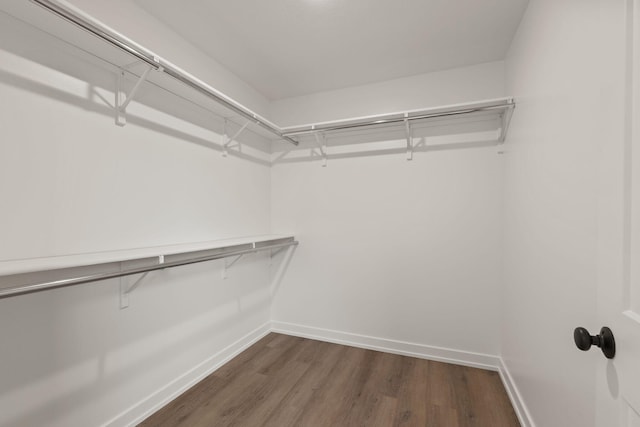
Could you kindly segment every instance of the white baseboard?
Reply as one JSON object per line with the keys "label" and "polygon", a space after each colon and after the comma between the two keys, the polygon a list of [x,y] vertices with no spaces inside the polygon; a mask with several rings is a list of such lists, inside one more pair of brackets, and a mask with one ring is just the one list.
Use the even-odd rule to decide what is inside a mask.
{"label": "white baseboard", "polygon": [[108,422],[102,427],[131,426],[136,425],[206,377],[240,353],[271,332],[269,321],[212,356],[136,404],[126,410]]}
{"label": "white baseboard", "polygon": [[206,377],[240,353],[271,332],[275,332],[295,336],[407,356],[496,371],[498,371],[522,427],[535,427],[529,412],[503,360],[497,356],[432,346],[325,329],[283,322],[274,321],[266,323],[204,361],[104,424],[103,427],[131,426],[136,425]]}
{"label": "white baseboard", "polygon": [[499,373],[507,393],[509,397],[522,427],[535,427],[532,417],[507,367],[502,358],[499,358]]}
{"label": "white baseboard", "polygon": [[500,366],[500,360],[498,356],[457,350],[420,344],[387,339],[313,327],[277,321],[272,321],[272,331],[285,334],[362,348],[443,362],[491,370],[498,371]]}

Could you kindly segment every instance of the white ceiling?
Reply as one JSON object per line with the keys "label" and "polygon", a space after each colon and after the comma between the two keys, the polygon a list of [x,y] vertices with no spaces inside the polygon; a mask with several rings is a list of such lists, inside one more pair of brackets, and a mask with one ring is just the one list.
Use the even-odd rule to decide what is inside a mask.
{"label": "white ceiling", "polygon": [[141,6],[215,59],[271,100],[399,78],[434,71],[503,59],[526,6],[528,0],[181,0],[136,0]]}

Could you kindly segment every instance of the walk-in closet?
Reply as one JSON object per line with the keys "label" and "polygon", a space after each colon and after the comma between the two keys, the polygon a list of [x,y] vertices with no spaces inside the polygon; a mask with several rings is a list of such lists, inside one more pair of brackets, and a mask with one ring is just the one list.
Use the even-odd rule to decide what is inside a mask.
{"label": "walk-in closet", "polygon": [[0,427],[238,426],[629,427],[640,424],[640,0],[113,0],[0,0]]}

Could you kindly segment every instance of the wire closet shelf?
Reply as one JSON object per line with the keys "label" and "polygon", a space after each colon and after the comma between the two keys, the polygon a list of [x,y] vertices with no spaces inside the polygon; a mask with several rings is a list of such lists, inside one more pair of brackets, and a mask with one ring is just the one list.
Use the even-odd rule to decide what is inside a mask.
{"label": "wire closet shelf", "polygon": [[[227,245],[202,246],[194,250],[184,250],[178,251],[167,249],[167,252],[128,257],[113,254],[111,259],[104,258],[104,262],[67,264],[64,268],[34,268],[14,274],[0,274],[0,298],[5,298],[25,294],[78,285],[110,279],[141,274],[149,272],[226,258],[240,256],[261,251],[279,251],[286,248],[299,245],[293,236],[276,236],[243,243],[235,243]],[[145,261],[146,265],[103,272],[79,274],[63,274],[63,278],[41,280],[24,283],[20,283],[21,276],[27,276],[39,273],[45,273],[48,277],[65,272],[65,270],[84,267],[99,271],[107,267],[132,261],[136,262]]]}
{"label": "wire closet shelf", "polygon": [[[165,82],[171,86],[177,84],[207,98],[227,110],[245,120],[247,124],[255,125],[276,139],[283,140],[298,147],[300,137],[329,134],[356,129],[380,127],[382,125],[403,125],[408,128],[412,122],[423,122],[431,120],[440,120],[444,118],[462,118],[483,112],[494,114],[500,124],[499,133],[496,142],[504,143],[515,102],[512,98],[504,98],[465,103],[441,107],[415,110],[317,123],[297,126],[281,127],[273,123],[194,76],[109,27],[65,1],[57,0],[29,0],[34,4],[89,34],[142,63],[159,74],[166,76],[173,83]],[[98,57],[108,57],[109,55],[96,48],[97,52],[92,53]],[[66,39],[70,43],[74,45],[74,41]]]}

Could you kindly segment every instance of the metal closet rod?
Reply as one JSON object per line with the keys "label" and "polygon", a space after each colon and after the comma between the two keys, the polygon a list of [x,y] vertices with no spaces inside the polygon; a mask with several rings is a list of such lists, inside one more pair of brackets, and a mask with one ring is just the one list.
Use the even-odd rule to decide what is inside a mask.
{"label": "metal closet rod", "polygon": [[424,119],[452,116],[499,109],[511,109],[516,105],[511,101],[501,101],[501,103],[496,105],[488,105],[480,107],[465,108],[431,113],[418,114],[413,116],[401,117],[371,119],[361,122],[349,123],[341,125],[314,125],[312,129],[296,130],[284,132],[284,136],[297,136],[317,133],[318,132],[325,132],[352,129],[377,125],[401,123],[406,120],[410,121]]}
{"label": "metal closet rod", "polygon": [[70,9],[50,0],[29,0],[112,45],[144,62],[156,70],[161,71],[197,91],[203,94],[244,118],[262,127],[268,131],[294,145],[298,146],[298,141],[284,135],[282,131],[264,120],[251,111],[230,101],[223,96],[189,76],[171,64],[166,62],[137,46],[133,46],[128,42],[112,32],[93,23],[75,13]]}
{"label": "metal closet rod", "polygon": [[255,247],[247,249],[224,252],[206,256],[187,259],[148,266],[129,269],[107,273],[100,273],[89,275],[64,279],[17,286],[0,290],[0,298],[4,298],[24,294],[88,283],[98,281],[138,274],[180,266],[188,265],[198,263],[256,252],[264,250],[275,249],[298,245],[297,241],[293,240],[283,243],[279,243]]}

